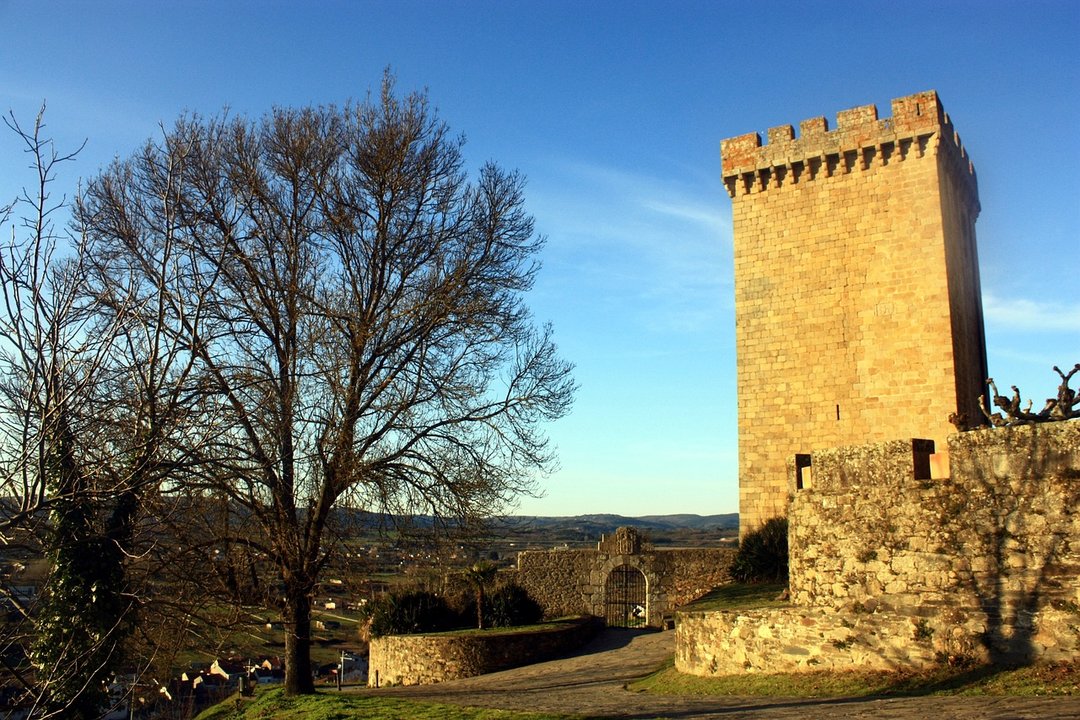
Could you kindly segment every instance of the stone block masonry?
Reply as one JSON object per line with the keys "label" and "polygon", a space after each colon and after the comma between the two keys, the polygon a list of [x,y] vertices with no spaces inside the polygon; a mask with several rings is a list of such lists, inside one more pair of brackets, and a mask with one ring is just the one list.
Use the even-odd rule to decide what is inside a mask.
{"label": "stone block masonry", "polygon": [[[770,129],[764,146],[757,132],[722,141],[723,181],[733,202],[741,534],[787,511],[786,461],[796,453],[903,437],[928,437],[944,449],[953,411],[976,418],[987,372],[974,226],[979,210],[976,173],[935,92],[930,91],[893,100],[891,118],[880,119],[873,104],[842,111],[833,131],[822,116],[801,122],[798,138],[790,124]],[[935,475],[943,476],[947,461],[942,452]]]}

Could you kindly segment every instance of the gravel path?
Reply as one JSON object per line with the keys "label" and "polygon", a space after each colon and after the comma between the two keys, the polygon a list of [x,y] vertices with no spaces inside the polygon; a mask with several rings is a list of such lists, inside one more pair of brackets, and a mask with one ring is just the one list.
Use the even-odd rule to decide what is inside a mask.
{"label": "gravel path", "polygon": [[481,676],[439,684],[362,690],[358,692],[469,706],[579,715],[589,718],[665,718],[688,720],[708,718],[790,720],[864,718],[892,720],[991,720],[1077,720],[1080,716],[1080,698],[960,697],[798,699],[794,698],[664,696],[626,691],[625,683],[650,673],[674,652],[674,633],[606,630],[575,656]]}

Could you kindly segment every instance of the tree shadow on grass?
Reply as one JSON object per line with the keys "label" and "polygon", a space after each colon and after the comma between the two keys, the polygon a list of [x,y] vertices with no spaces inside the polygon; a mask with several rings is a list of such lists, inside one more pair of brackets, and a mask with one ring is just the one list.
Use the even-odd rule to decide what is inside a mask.
{"label": "tree shadow on grass", "polygon": [[936,672],[932,676],[922,675],[906,675],[899,678],[892,684],[872,695],[886,697],[913,697],[940,694],[952,694],[978,686],[1011,669],[1005,667],[986,664],[982,664],[964,669],[946,668]]}

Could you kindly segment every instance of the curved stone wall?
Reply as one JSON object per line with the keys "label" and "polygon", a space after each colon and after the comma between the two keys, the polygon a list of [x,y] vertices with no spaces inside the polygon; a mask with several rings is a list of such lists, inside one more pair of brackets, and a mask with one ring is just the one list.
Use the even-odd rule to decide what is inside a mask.
{"label": "curved stone wall", "polygon": [[[728,610],[679,612],[676,627],[676,669],[680,672],[706,677],[758,672],[771,673],[828,670],[897,670],[977,657],[970,629],[949,623],[947,618],[936,616],[925,618],[885,611],[853,613],[830,607],[803,607],[732,611]],[[1031,641],[1039,648],[1038,659],[1049,662],[1072,661],[1080,654],[1076,612],[1047,607],[1030,619],[1037,631]]]}
{"label": "curved stone wall", "polygon": [[592,638],[599,626],[595,618],[582,618],[578,620],[554,623],[548,628],[526,631],[515,631],[511,629],[494,629],[481,632],[386,636],[372,639],[369,654],[369,686],[428,684],[478,675],[542,661],[580,646]]}

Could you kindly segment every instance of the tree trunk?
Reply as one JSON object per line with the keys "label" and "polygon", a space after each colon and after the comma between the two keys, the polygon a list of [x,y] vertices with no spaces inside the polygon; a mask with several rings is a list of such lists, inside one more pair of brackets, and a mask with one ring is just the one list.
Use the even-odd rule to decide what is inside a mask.
{"label": "tree trunk", "polygon": [[311,694],[315,692],[310,653],[311,639],[311,597],[308,590],[286,589],[284,614],[285,638],[285,695]]}

